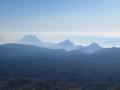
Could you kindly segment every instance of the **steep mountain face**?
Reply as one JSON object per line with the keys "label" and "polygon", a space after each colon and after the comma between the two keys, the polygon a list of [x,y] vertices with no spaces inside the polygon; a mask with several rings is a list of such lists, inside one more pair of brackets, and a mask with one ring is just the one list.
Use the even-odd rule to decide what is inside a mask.
{"label": "steep mountain face", "polygon": [[60,49],[71,50],[75,48],[75,45],[69,40],[67,39],[57,44],[56,47]]}
{"label": "steep mountain face", "polygon": [[94,53],[96,51],[103,49],[102,47],[95,43],[93,43],[87,46],[80,46],[79,48],[79,46],[74,50],[78,50],[83,51],[89,53]]}
{"label": "steep mountain face", "polygon": [[[30,83],[29,81],[23,84],[17,85],[21,87],[20,85],[27,86],[26,83],[31,87],[34,81],[35,80],[39,80],[36,82],[43,80],[61,80],[64,85],[68,84],[69,88],[71,85],[78,86],[83,88],[87,88],[84,90],[93,90],[89,88],[98,88],[100,85],[102,89],[94,89],[97,90],[104,90],[103,88],[110,88],[109,86],[119,85],[117,84],[120,83],[120,70],[119,72],[120,64],[120,49],[118,48],[113,48],[103,49],[95,52],[91,54],[82,53],[81,51],[74,52],[74,51],[57,50],[51,49],[42,48],[28,45],[12,44],[6,44],[0,46],[0,78],[1,88],[4,87],[11,85],[13,82],[9,81],[9,83],[3,83],[11,79],[19,78],[26,79],[24,78],[30,79]],[[11,86],[13,87],[11,88],[16,87],[16,82],[22,82],[20,81],[16,81],[15,79],[15,86]]]}

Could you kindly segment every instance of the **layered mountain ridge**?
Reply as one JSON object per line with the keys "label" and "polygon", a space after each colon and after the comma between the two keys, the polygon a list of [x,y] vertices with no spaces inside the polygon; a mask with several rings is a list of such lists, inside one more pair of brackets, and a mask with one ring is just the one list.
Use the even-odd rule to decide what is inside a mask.
{"label": "layered mountain ridge", "polygon": [[74,45],[74,43],[68,39],[66,39],[56,44],[52,43],[47,43],[43,42],[40,40],[35,36],[31,35],[26,35],[28,36],[24,36],[21,40],[22,43],[25,44],[37,46],[45,48],[56,49],[63,49],[68,51],[73,50],[78,50],[89,53],[92,53],[98,50],[102,49],[103,48],[99,45],[95,43],[93,43],[87,46],[78,46]]}

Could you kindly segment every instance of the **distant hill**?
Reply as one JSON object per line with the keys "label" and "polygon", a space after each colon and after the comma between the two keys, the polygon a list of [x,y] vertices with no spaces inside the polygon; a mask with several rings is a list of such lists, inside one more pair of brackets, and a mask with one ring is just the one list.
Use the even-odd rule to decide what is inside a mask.
{"label": "distant hill", "polygon": [[87,46],[78,46],[74,49],[77,50],[83,51],[89,53],[94,53],[94,52],[102,49],[104,48],[95,43],[93,43]]}
{"label": "distant hill", "polygon": [[71,50],[75,48],[75,45],[73,44],[74,43],[67,39],[57,44],[56,47],[59,48],[67,50]]}
{"label": "distant hill", "polygon": [[43,42],[41,41],[34,35],[27,35],[23,37],[20,41],[25,44],[35,45],[39,45]]}

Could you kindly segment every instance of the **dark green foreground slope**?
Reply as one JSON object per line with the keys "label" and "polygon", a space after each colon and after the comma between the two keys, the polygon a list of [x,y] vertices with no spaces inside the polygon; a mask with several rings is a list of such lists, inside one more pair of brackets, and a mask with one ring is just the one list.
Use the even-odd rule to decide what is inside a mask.
{"label": "dark green foreground slope", "polygon": [[120,49],[118,48],[114,48],[104,49],[91,54],[86,53],[78,50],[74,51],[56,50],[37,47],[25,45],[15,44],[6,44],[0,46],[0,90],[70,90],[120,90]]}

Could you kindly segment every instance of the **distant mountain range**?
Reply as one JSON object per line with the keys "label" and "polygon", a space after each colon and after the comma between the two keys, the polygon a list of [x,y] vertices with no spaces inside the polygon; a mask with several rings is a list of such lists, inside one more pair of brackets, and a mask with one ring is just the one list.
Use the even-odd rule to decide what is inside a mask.
{"label": "distant mountain range", "polygon": [[63,41],[58,43],[59,44],[49,43],[45,43],[38,39],[36,36],[32,35],[26,35],[28,36],[24,36],[20,41],[24,44],[32,45],[41,47],[45,48],[56,49],[64,49],[69,51],[70,50],[77,50],[89,53],[92,53],[98,50],[101,50],[102,48],[102,47],[95,43],[93,43],[87,46],[79,46],[73,45],[75,44],[71,41],[67,39]]}

